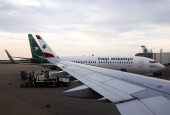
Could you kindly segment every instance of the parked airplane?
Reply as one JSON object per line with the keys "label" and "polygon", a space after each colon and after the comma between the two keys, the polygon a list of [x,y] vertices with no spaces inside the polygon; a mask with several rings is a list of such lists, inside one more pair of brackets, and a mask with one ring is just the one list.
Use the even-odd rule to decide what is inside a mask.
{"label": "parked airplane", "polygon": [[[36,64],[49,63],[49,62],[46,58],[41,49],[34,38],[33,38],[32,34],[28,34],[28,35],[30,46],[32,57],[32,58],[18,57],[14,57],[12,58],[17,58],[29,60],[31,63],[19,63],[22,64]],[[11,55],[10,58],[12,59]],[[9,54],[8,52],[7,55]]]}
{"label": "parked airplane", "polygon": [[98,98],[98,101],[103,102],[110,102],[115,103],[118,109],[122,115],[169,115],[170,111],[170,81],[162,80],[156,78],[152,78],[140,75],[134,74],[108,69],[92,66],[76,63],[61,60],[60,57],[56,57],[55,54],[44,40],[39,36],[37,37],[40,43],[41,47],[46,46],[42,49],[48,61],[54,64],[59,67],[63,70],[63,73],[67,73],[67,74],[63,74],[61,75],[61,72],[52,74],[52,76],[56,76],[61,77],[59,76],[65,75],[66,78],[69,74],[74,77],[85,85],[77,87],[67,91],[63,92],[64,95],[82,98]]}
{"label": "parked airplane", "polygon": [[[60,59],[64,61],[70,61],[76,63],[80,63],[105,68],[117,70],[133,73],[144,74],[148,73],[152,73],[160,71],[165,68],[163,65],[158,63],[154,60],[149,58],[133,56],[86,56],[60,56]],[[41,39],[43,39],[38,35],[36,35],[36,36],[39,41],[41,46],[42,46],[42,50],[46,49],[47,46],[43,43]],[[52,49],[51,51],[53,52]]]}
{"label": "parked airplane", "polygon": [[16,63],[14,60],[11,56],[5,48],[5,50],[6,52],[9,59],[10,59],[11,63]]}
{"label": "parked airplane", "polygon": [[142,46],[143,53],[153,53],[149,51],[146,47],[142,45],[141,48]]}

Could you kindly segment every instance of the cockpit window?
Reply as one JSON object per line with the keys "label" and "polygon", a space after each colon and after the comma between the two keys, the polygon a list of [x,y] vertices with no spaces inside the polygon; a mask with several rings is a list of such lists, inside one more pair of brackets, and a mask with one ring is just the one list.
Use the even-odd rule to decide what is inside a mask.
{"label": "cockpit window", "polygon": [[158,63],[155,61],[149,61],[149,63]]}

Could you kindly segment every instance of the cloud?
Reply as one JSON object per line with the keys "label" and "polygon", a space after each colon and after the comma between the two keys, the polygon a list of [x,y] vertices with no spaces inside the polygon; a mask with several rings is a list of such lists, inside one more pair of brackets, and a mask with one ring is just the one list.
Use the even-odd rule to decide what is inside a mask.
{"label": "cloud", "polygon": [[105,29],[116,30],[120,32],[124,32],[129,31],[136,29],[137,25],[139,29],[142,23],[143,28],[148,27],[147,23],[151,23],[155,27],[165,23],[169,25],[169,21],[170,15],[165,15],[170,13],[169,7],[167,4],[170,2],[166,1],[163,2],[159,1],[136,1],[132,0],[128,1],[110,1],[106,2],[101,0],[87,1],[72,1],[68,0],[64,1],[54,1],[52,0],[48,1],[44,0],[40,1],[32,1],[32,0],[28,2],[24,0],[22,1],[15,1],[9,0],[6,2],[2,2],[0,7],[1,11],[1,15],[4,16],[0,18],[1,22],[0,24],[1,26],[1,31],[12,32],[23,32],[25,33],[29,31],[40,32],[60,32],[64,30],[69,31],[75,30],[78,26],[83,24],[92,28],[100,28]]}
{"label": "cloud", "polygon": [[[162,45],[164,41],[168,42],[170,34],[169,28],[170,24],[170,10],[169,6],[170,2],[169,0],[159,1],[161,0],[123,0],[119,1],[115,0],[106,0],[108,1],[100,0],[43,0],[15,0],[17,1],[9,0],[0,0],[0,40],[4,41],[1,47],[5,47],[7,43],[9,43],[11,39],[13,43],[17,44],[19,41],[24,44],[28,43],[27,33],[33,33],[39,34],[51,44],[54,49],[55,47],[55,42],[58,43],[57,48],[65,47],[76,50],[77,46],[83,51],[90,52],[90,49],[86,50],[84,48],[88,47],[92,49],[95,45],[96,49],[100,49],[102,45],[108,45],[106,49],[115,49],[116,46],[123,50],[124,46],[134,48],[141,44],[145,45],[146,44],[155,47],[153,43],[152,45],[153,40],[159,41]],[[99,51],[95,50],[92,52],[97,52],[102,55]],[[168,51],[169,46],[167,45],[166,51]],[[137,50],[132,50],[131,54]],[[68,51],[64,48],[63,52]],[[106,52],[102,48],[101,51]],[[118,51],[117,54],[121,54]],[[105,55],[107,53],[102,53]]]}

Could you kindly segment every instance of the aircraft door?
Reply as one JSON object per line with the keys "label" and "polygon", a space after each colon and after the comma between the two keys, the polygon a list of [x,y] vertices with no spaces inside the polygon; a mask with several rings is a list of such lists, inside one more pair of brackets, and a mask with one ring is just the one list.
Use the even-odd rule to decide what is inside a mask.
{"label": "aircraft door", "polygon": [[144,64],[144,60],[142,59],[140,59],[139,62],[139,68],[143,68]]}

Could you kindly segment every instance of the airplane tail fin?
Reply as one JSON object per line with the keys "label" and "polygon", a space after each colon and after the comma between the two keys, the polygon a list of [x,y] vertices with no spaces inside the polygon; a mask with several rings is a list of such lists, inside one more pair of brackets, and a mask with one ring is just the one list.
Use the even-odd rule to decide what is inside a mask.
{"label": "airplane tail fin", "polygon": [[44,54],[49,62],[53,63],[54,64],[60,61],[60,60],[56,54],[54,52],[49,46],[43,39],[41,36],[37,35],[36,36],[39,42],[43,52],[44,52]]}
{"label": "airplane tail fin", "polygon": [[13,59],[11,55],[10,55],[6,49],[4,50],[6,51],[8,58],[9,56],[9,58],[11,62],[12,63],[16,63]]}
{"label": "airplane tail fin", "polygon": [[142,46],[143,53],[150,53],[150,52],[146,47],[142,45],[141,48]]}
{"label": "airplane tail fin", "polygon": [[32,55],[32,58],[37,59],[42,58],[40,59],[45,58],[46,58],[44,54],[38,44],[35,39],[32,35],[33,34],[28,34],[29,41],[30,43],[30,47]]}

